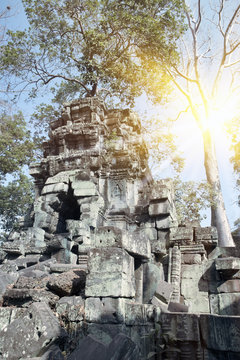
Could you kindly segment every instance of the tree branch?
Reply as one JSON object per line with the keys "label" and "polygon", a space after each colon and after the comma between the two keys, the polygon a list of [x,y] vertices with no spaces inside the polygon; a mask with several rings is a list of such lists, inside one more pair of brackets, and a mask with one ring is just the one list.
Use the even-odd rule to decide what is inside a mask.
{"label": "tree branch", "polygon": [[240,59],[239,59],[231,63],[229,63],[224,65],[224,68],[228,68],[233,66],[240,62]]}

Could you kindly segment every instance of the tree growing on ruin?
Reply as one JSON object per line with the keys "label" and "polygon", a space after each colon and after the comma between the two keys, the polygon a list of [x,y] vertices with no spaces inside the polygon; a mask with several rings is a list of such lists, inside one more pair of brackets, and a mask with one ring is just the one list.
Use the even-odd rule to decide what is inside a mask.
{"label": "tree growing on ruin", "polygon": [[[152,59],[153,52],[160,54],[163,62],[167,62],[171,59],[174,64],[177,60],[176,41],[183,30],[182,21],[181,1],[177,0],[165,1],[126,1],[127,6],[136,10],[134,17],[135,25],[131,27],[131,20],[122,22],[115,10],[115,2],[111,0],[45,0],[41,1],[33,0],[22,0],[29,23],[29,28],[24,31],[8,31],[8,41],[1,47],[0,66],[0,72],[8,77],[7,88],[13,91],[21,90],[30,85],[33,97],[42,86],[50,85],[58,102],[79,95],[93,96],[98,94],[103,97],[109,94],[114,95],[129,103],[144,90],[152,92],[152,86],[162,88],[160,99],[164,97],[169,91],[168,82],[169,78],[163,69],[155,78],[154,63]],[[140,37],[137,30],[142,32]]]}
{"label": "tree growing on ruin", "polygon": [[[214,145],[210,124],[222,112],[217,108],[228,98],[233,99],[237,88],[240,61],[237,56],[240,43],[238,39],[240,5],[232,4],[224,0],[220,0],[212,5],[213,16],[203,11],[201,0],[191,1],[192,9],[183,1],[147,0],[136,1],[132,0],[63,0],[59,1],[53,0],[23,0],[30,27],[26,31],[8,32],[8,40],[1,49],[0,68],[2,74],[11,75],[8,87],[19,86],[19,78],[26,85],[32,86],[32,96],[44,85],[53,84],[56,101],[71,99],[77,92],[81,97],[84,93],[89,96],[109,94],[115,95],[129,104],[133,103],[135,97],[145,91],[155,103],[164,102],[171,90],[170,81],[178,92],[178,96],[182,96],[183,112],[189,112],[198,125],[203,137],[206,175],[214,198],[212,208],[212,225],[217,226],[220,246],[234,246],[224,206]],[[184,28],[183,9],[185,15],[186,33],[179,41],[177,47],[177,41]],[[213,36],[206,30],[210,23],[214,29]],[[223,88],[225,93],[221,94]]]}

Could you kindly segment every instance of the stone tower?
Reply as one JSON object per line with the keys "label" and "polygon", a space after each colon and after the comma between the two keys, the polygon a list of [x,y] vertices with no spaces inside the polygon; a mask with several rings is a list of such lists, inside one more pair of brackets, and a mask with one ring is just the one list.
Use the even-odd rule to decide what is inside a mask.
{"label": "stone tower", "polygon": [[[204,228],[192,223],[178,226],[171,180],[154,181],[148,167],[148,152],[142,137],[140,120],[131,110],[107,110],[102,100],[94,97],[65,104],[60,119],[51,123],[49,139],[44,145],[44,157],[41,162],[31,166],[31,174],[35,180],[36,197],[32,210],[20,224],[20,230],[13,232],[2,246],[0,252],[0,297],[2,305],[0,313],[0,353],[3,359],[18,360],[26,358],[51,359],[73,359],[132,360],[147,359],[150,352],[156,352],[156,359],[184,359],[188,360],[213,359],[238,359],[240,322],[239,313],[240,288],[239,283],[240,258],[223,255],[217,244],[217,229],[210,227]],[[224,333],[231,329],[231,336],[224,338]]]}

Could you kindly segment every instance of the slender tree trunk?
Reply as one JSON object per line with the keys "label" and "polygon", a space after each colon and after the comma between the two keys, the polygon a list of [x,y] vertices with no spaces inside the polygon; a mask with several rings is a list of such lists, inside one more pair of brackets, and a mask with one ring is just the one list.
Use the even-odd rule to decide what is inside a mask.
{"label": "slender tree trunk", "polygon": [[228,221],[224,204],[219,176],[219,172],[218,167],[214,143],[209,129],[203,132],[204,152],[204,165],[205,167],[207,180],[211,188],[213,195],[213,204],[211,208],[211,225],[216,226],[218,234],[218,243],[219,247],[235,247],[231,232],[230,226]]}

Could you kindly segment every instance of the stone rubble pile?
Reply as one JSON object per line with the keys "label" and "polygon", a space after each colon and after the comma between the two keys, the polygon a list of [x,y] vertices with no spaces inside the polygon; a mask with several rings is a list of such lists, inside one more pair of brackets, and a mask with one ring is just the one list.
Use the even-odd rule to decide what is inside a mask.
{"label": "stone rubble pile", "polygon": [[175,208],[172,184],[170,180],[154,181],[148,167],[148,152],[142,137],[140,119],[130,110],[107,110],[102,100],[96,97],[79,100],[65,105],[60,119],[51,123],[50,139],[44,145],[44,157],[41,162],[31,166],[31,175],[35,178],[36,198],[32,209],[21,222],[19,231],[12,232],[7,241],[0,245],[0,359],[17,360],[32,359],[77,360],[145,360],[153,353],[152,359],[216,360],[240,360],[240,316],[240,260],[235,250],[218,249],[216,228],[210,227],[202,228],[197,224],[178,225]]}

